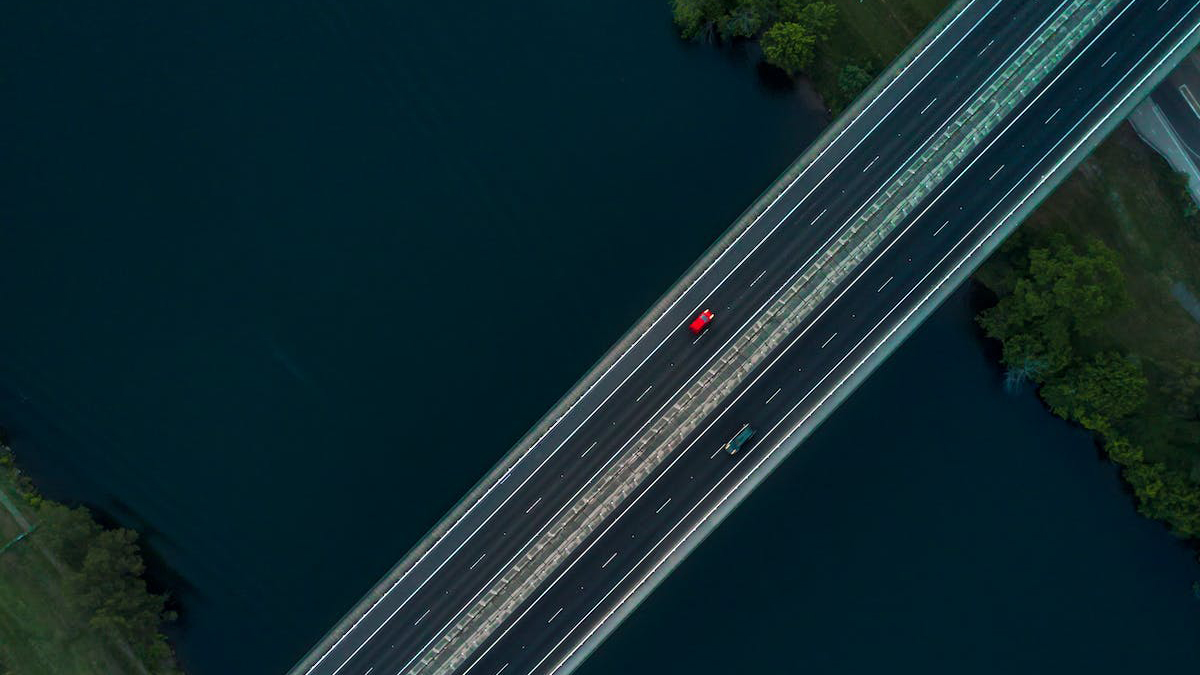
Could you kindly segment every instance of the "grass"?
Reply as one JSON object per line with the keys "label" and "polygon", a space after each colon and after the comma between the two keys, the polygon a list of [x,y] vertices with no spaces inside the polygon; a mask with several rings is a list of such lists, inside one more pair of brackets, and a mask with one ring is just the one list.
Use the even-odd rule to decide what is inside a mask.
{"label": "grass", "polygon": [[951,0],[832,0],[838,6],[840,19],[827,44],[823,46],[817,63],[809,74],[815,87],[835,113],[850,102],[840,93],[837,80],[841,67],[846,64],[860,65],[872,73],[879,72],[894,60],[924,29],[936,17],[951,4]]}
{"label": "grass", "polygon": [[[1125,124],[1118,128],[1022,225],[1015,238],[1032,239],[1059,232],[1078,243],[1096,237],[1118,252],[1132,302],[1130,307],[1110,319],[1102,329],[1086,338],[1088,351],[1113,348],[1139,358],[1150,381],[1149,400],[1143,410],[1125,423],[1123,431],[1143,449],[1150,460],[1163,462],[1200,480],[1200,422],[1179,419],[1166,413],[1166,402],[1161,389],[1171,363],[1181,358],[1200,359],[1200,325],[1182,308],[1169,291],[1172,284],[1180,280],[1195,292],[1200,292],[1200,233],[1184,214],[1184,199],[1170,166]],[[1006,290],[1008,282],[1002,251],[976,275],[986,285],[998,291]]]}
{"label": "grass", "polygon": [[[88,625],[85,619],[72,609],[63,594],[64,577],[39,546],[35,532],[0,555],[0,675],[115,675],[143,673],[142,669],[131,661],[113,641]],[[20,510],[27,520],[36,523],[33,511],[20,496],[7,471],[0,469],[0,488]],[[22,531],[11,513],[0,507],[0,547]]]}

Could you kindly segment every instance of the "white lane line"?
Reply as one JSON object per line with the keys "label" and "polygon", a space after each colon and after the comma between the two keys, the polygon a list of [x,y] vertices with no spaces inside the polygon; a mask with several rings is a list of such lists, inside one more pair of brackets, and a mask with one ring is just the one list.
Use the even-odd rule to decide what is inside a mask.
{"label": "white lane line", "polygon": [[821,345],[821,349],[824,349],[834,338],[839,333],[835,332]]}
{"label": "white lane line", "polygon": [[469,570],[473,570],[478,564],[480,562],[481,562],[486,555],[486,553],[481,555],[480,555],[478,559],[469,567]]}
{"label": "white lane line", "polygon": [[877,289],[877,293],[881,292],[893,279],[895,277],[893,276],[891,277],[890,277]]}
{"label": "white lane line", "polygon": [[752,287],[765,275],[766,271],[767,270],[763,270],[751,283],[749,286]]}
{"label": "white lane line", "polygon": [[810,225],[815,225],[816,222],[826,213],[828,209],[824,209],[811,221]]}
{"label": "white lane line", "polygon": [[[1032,41],[1037,34],[1041,31],[1042,27],[1046,25],[1057,13],[1057,8],[1054,13],[1049,16],[1022,41],[1009,57],[1004,60],[1004,62],[997,66],[993,73],[983,80],[983,81],[975,90],[970,97],[968,97],[950,117],[947,121],[943,123],[942,127],[941,127],[935,132],[934,136],[936,136],[939,131],[943,128],[948,125],[953,118],[966,106],[983,87],[987,85],[988,82],[994,74],[1005,67],[1007,63],[1013,59],[1015,59],[1017,54],[1019,54],[1026,44]],[[857,281],[862,278],[862,274],[866,274],[864,273],[871,268],[878,259],[877,257],[874,261],[867,266],[863,273],[859,275],[859,277],[854,280],[851,284],[841,291],[837,297],[833,302],[826,306],[826,308],[815,318],[810,321],[809,326],[814,325],[820,318],[824,316],[826,312],[828,312],[831,307],[843,296],[844,296]],[[497,638],[497,641],[493,641],[491,645],[486,649],[484,651],[472,664],[465,672],[469,672],[474,666],[477,663],[489,653],[491,649],[497,642],[499,638]],[[734,401],[734,402],[729,405],[732,405],[737,402],[749,389],[749,387],[743,389],[742,393],[737,396]],[[890,248],[898,241],[898,237],[891,242],[886,247],[884,252],[891,249]],[[785,349],[772,361],[771,365],[773,365],[787,350]],[[860,211],[865,208],[866,204],[871,202],[874,198],[873,194],[864,204],[859,210]],[[763,370],[759,375],[759,376],[755,378],[754,382],[757,382],[758,379],[769,370],[770,366],[768,368]],[[875,192],[876,195],[886,186],[886,180]],[[853,221],[853,220],[857,215],[858,211],[856,211],[854,215],[850,216],[852,217],[845,222],[848,224]],[[906,162],[902,163],[900,168],[897,168],[895,172],[893,172],[893,176],[896,175],[907,162],[907,159]],[[500,637],[503,637],[508,631],[516,622],[509,625],[509,628],[506,628],[504,632],[502,633]],[[799,340],[807,331],[807,327],[801,334],[796,337],[795,340]],[[1058,6],[1058,10],[1059,9],[1066,4],[1067,0],[1063,0]],[[995,143],[999,139],[998,135],[991,143],[988,147]],[[910,158],[920,151],[920,147],[914,151],[913,155],[910,155]],[[721,451],[719,450],[711,456],[710,459],[715,457]],[[781,288],[781,290],[786,287],[787,283],[790,283],[790,278]],[[684,455],[681,453],[677,456],[676,461]],[[922,215],[928,210],[928,206],[923,212],[922,210]],[[921,217],[919,215],[913,222],[914,222]],[[646,424],[643,424],[643,428],[649,423],[648,421]],[[712,427],[711,426],[714,422],[709,425],[708,429]],[[526,612],[530,611],[528,607],[525,611]],[[803,265],[798,269],[803,269],[804,265]],[[994,6],[990,9],[994,9],[996,5],[992,5]],[[830,339],[835,336],[836,336],[836,332]],[[949,186],[944,189],[949,190]],[[518,617],[517,621],[519,621],[521,617]],[[691,445],[687,446],[690,450]],[[530,607],[531,609],[533,605],[531,603]],[[1028,105],[1032,106],[1032,102]],[[830,236],[836,236],[836,232],[835,234]],[[523,612],[521,616],[524,616],[524,612]],[[564,570],[564,575],[567,570]],[[730,340],[735,339],[731,337]],[[824,244],[820,247],[823,248]],[[631,508],[632,504],[628,507]],[[545,591],[541,594],[544,595]],[[536,605],[536,599],[534,603]],[[671,398],[673,399],[674,394]],[[992,10],[989,10],[989,14],[990,12]],[[743,323],[743,328],[745,325]],[[672,462],[673,467],[674,462]],[[568,565],[568,570],[570,567]],[[542,596],[539,596],[539,600],[540,598]],[[547,659],[548,657],[550,655],[547,655]],[[1000,134],[1003,135],[1003,132]],[[842,226],[845,227],[845,224]],[[911,224],[908,226],[911,227]],[[678,391],[675,393],[678,394]],[[906,229],[905,231],[907,231],[907,227]],[[728,340],[727,342],[726,344],[728,344]],[[792,344],[794,344],[794,340]],[[640,429],[639,431],[638,433],[640,433]],[[660,476],[664,474],[660,474]],[[464,610],[460,610],[460,612]],[[409,663],[411,663],[411,659],[410,661]],[[628,443],[629,441],[625,442]],[[654,483],[650,484],[653,485]],[[1040,93],[1039,96],[1040,99]],[[707,427],[706,430],[707,433]],[[561,579],[561,573],[560,576]],[[939,197],[940,199],[940,194]],[[811,256],[810,259],[811,261]],[[761,312],[761,307],[760,310]],[[682,390],[682,385],[681,388]]]}
{"label": "white lane line", "polygon": [[1156,11],[1161,11],[1161,9],[1167,5],[1170,0],[1164,0],[1156,9]]}
{"label": "white lane line", "polygon": [[1061,110],[1061,108],[1058,108],[1048,117],[1044,123],[1045,124],[1049,124],[1049,123]]}
{"label": "white lane line", "polygon": [[640,402],[645,395],[653,388],[653,385],[650,385],[642,394],[638,396],[635,402]]}
{"label": "white lane line", "polygon": [[[970,0],[966,6],[952,19],[897,73],[894,79],[880,91],[878,96],[872,99],[862,111],[848,122],[845,127],[831,140],[788,186],[784,188],[750,224],[699,274],[668,306],[642,334],[638,336],[622,354],[580,395],[579,399],[568,408],[514,463],[514,467],[528,457],[543,439],[551,433],[573,410],[579,403],[586,399],[592,390],[603,381],[641,342],[643,338],[654,330],[658,323],[671,314],[673,310],[680,301],[688,296],[690,292],[729,252],[734,250],[743,237],[753,230],[758,221],[765,215],[771,212],[775,205],[794,186],[807,175],[810,169],[818,165],[828,151],[838,146],[838,142],[880,101],[884,100],[894,84],[901,81],[906,73],[916,64],[921,63],[923,56],[963,17],[967,15],[969,9],[976,4],[977,0]],[[793,211],[819,188],[861,145],[867,141],[882,124],[888,120],[891,116],[928,77],[934,73],[979,26],[993,13],[1004,0],[995,0],[979,18],[943,53],[877,121],[872,127],[864,132],[826,174],[806,193],[791,211],[752,247],[734,267],[713,288],[719,288],[747,260],[766,242]],[[431,578],[487,524],[490,520],[537,472],[560,449],[603,407],[640,368],[646,362],[652,357],[671,336],[669,333],[639,364],[629,371],[629,373],[568,435],[530,474],[509,496],[486,517],[484,521],[469,534],[426,578],[369,636],[336,668],[332,675],[336,675],[405,605]],[[379,599],[375,601],[327,651],[306,671],[306,675],[310,675],[348,636],[355,632],[358,627],[373,611],[386,598],[437,548],[439,544],[469,516],[479,504],[483,503],[501,481],[497,481],[466,510],[409,568],[392,585]],[[1063,0],[1059,7],[1067,1]],[[1004,63],[996,69],[1002,68]]]}
{"label": "white lane line", "polygon": [[718,447],[716,451],[711,455],[710,456],[710,460],[715,458],[717,455],[721,453],[723,449],[722,447]]}
{"label": "white lane line", "polygon": [[594,448],[595,448],[598,443],[598,441],[594,441],[580,456],[581,458],[585,456]]}
{"label": "white lane line", "polygon": [[781,392],[781,388],[779,388],[767,399],[764,405],[769,403]]}
{"label": "white lane line", "polygon": [[[943,262],[952,255],[955,248],[970,235],[969,231],[955,246],[951,247],[950,251],[936,264],[932,267],[913,289],[908,292],[884,317],[873,327],[867,333],[852,349],[848,351],[836,365],[826,375],[822,377],[820,381],[802,398],[801,403],[797,403],[788,414],[783,417],[780,422],[766,434],[769,435],[789,416],[792,412],[818,388],[823,384],[825,380],[837,370],[845,360],[849,358],[853,354],[854,350],[869,338],[872,333],[890,317],[892,313],[902,305],[912,293],[914,291],[931,275],[932,275],[941,264]],[[852,369],[836,386],[832,388],[816,406],[790,431],[788,433],[785,437],[784,440],[789,436],[812,415],[815,411],[819,409],[821,405],[841,387],[857,370],[861,365],[867,361],[874,352],[878,350],[881,345],[886,343],[886,341],[901,326],[911,317],[913,313],[920,309],[928,299],[946,280],[950,278],[957,269],[969,259],[972,254],[973,256],[974,250],[970,254],[957,264],[955,268],[948,273],[945,277],[938,285],[935,289],[931,291],[905,316],[897,326],[891,329],[888,336],[871,350],[872,351]],[[907,231],[912,228],[928,209],[926,209],[913,220],[904,230],[885,247],[885,250],[875,257],[871,261],[860,273],[855,280],[844,289],[842,291],[834,301],[834,302],[827,306],[817,318],[813,319],[809,326],[810,327],[815,324],[817,320],[818,320],[843,296],[849,291],[852,286],[853,286],[867,274],[870,270],[882,257],[889,250],[894,246],[896,242],[900,240]],[[799,341],[808,330],[806,327],[794,340],[786,347],[772,360],[771,364],[767,366],[751,384],[749,387],[748,387],[731,402],[727,405],[721,413],[716,416],[699,436],[697,436],[697,441],[718,421],[732,406],[736,405],[737,402],[745,392],[749,390],[758,380],[760,378],[793,346]],[[688,538],[693,533],[698,529],[713,511],[721,505],[729,496],[734,491],[751,475],[753,474],[766,458],[770,456],[779,446],[779,443],[773,449],[769,451],[762,461],[760,461],[758,466],[744,477],[739,482],[737,486],[734,486],[733,490],[732,490],[722,498],[721,502],[717,505],[713,507],[713,509],[709,511],[705,518],[698,522],[683,540],[680,541],[672,550],[672,552]],[[1021,180],[1017,181],[1017,183],[999,200],[995,206],[991,208],[986,216],[982,219],[973,227],[971,231],[973,231],[981,224],[985,221],[992,211],[999,207],[1000,204],[1014,191],[1015,191],[1020,184],[1021,181],[1031,173],[1032,173],[1033,169],[1030,169]],[[569,637],[570,633],[582,623],[587,617],[589,615],[606,600],[608,595],[612,593],[619,586],[621,582],[619,582],[615,587],[606,594],[604,598],[602,598],[599,604],[598,604],[578,623],[555,646],[543,659],[548,658],[553,651],[556,650],[559,645]],[[584,640],[578,644],[582,644],[587,641],[587,640],[607,619],[610,616],[621,606],[636,589],[636,587],[628,593],[613,609],[611,609],[604,619],[595,626],[584,639]],[[1117,21],[1124,12],[1124,9],[1115,17],[1111,18],[1110,22],[1100,34],[1093,38],[1092,42],[1087,46],[1089,47],[1106,32],[1111,25]],[[1068,71],[1073,64],[1084,54],[1087,50],[1086,46],[1072,61],[1051,83],[1052,84],[1064,73]],[[1057,168],[1057,165],[1054,170],[1053,168],[1050,173],[1043,177],[1039,184],[1033,188],[1033,190],[1029,191],[1026,196],[1022,203],[1028,200],[1028,196],[1031,196],[1039,188],[1041,183],[1045,181]],[[658,477],[646,488],[647,492],[657,481],[660,478],[673,466],[675,462],[685,454],[687,450],[685,449],[684,453],[681,453],[677,459],[671,463],[663,473],[660,473]],[[992,142],[988,147],[990,148],[1010,127],[1017,122],[1015,118]],[[1086,135],[1085,138],[1077,143],[1070,153],[1068,153],[1059,163],[1059,167],[1082,143],[1086,141]],[[552,672],[557,671],[566,660],[570,658],[574,651],[578,649],[578,645],[576,648],[572,650],[572,652],[562,659],[555,667]],[[990,237],[1000,226],[1006,220],[1008,216],[1007,216],[1001,220],[983,241]],[[632,508],[633,504],[629,504],[631,505],[616,519],[609,526],[609,528],[606,528],[605,532],[607,532],[617,520],[627,512],[629,508]],[[661,558],[650,573],[652,575],[658,568],[666,558]],[[1065,136],[1056,143],[1055,146],[1056,147],[1062,143],[1062,141],[1066,139],[1074,129],[1074,127],[1068,132],[1067,136]],[[1035,163],[1035,167],[1043,161],[1053,150],[1052,149],[1044,155],[1042,159]],[[1035,100],[1031,102],[1027,105],[1026,109],[1021,112],[1022,116],[1036,101],[1036,97]],[[1112,87],[1101,99],[1106,98],[1119,84]],[[1096,127],[1094,127],[1092,132],[1089,132],[1088,136],[1094,133],[1094,129],[1099,127],[1103,123],[1103,119],[1101,122],[1097,123]],[[1013,208],[1008,215],[1010,215],[1020,208],[1021,204],[1020,204]],[[701,499],[693,509],[697,508],[707,497],[707,495]],[[750,456],[749,454],[743,456],[743,458],[738,460],[738,465],[744,459]],[[638,587],[642,584],[649,575],[648,575],[639,582]],[[636,569],[637,565],[630,569],[629,575]],[[1121,106],[1119,102],[1113,109],[1114,111]],[[1128,77],[1128,73],[1120,79],[1123,81],[1127,77]],[[982,246],[982,242],[979,244],[977,244],[975,250]],[[1149,55],[1147,52],[1147,56],[1143,56],[1141,60],[1145,60]],[[718,481],[717,485],[714,485],[714,491],[721,482]],[[1083,121],[1081,118],[1080,122],[1076,123],[1075,128]],[[679,522],[682,524],[684,520],[688,517],[685,515],[684,519]],[[1100,104],[1098,103],[1091,109],[1093,110]],[[1090,111],[1083,117],[1085,118],[1092,112]],[[1149,74],[1147,74],[1142,81],[1149,77]],[[597,540],[593,542],[593,545],[599,541],[599,537]],[[1171,29],[1173,31],[1178,25],[1178,21],[1176,26]],[[1111,116],[1111,111],[1106,117],[1106,118]],[[1126,95],[1125,99],[1122,100],[1122,102],[1130,96]],[[548,587],[546,591],[543,592],[543,596],[549,589]],[[651,552],[652,552],[655,547],[651,547]],[[1196,6],[1200,6],[1200,2],[1198,2]],[[1195,32],[1196,28],[1195,28],[1190,32]],[[670,536],[669,532],[666,536]],[[1188,39],[1185,36],[1184,40]],[[727,472],[726,476],[730,475]],[[650,552],[646,554],[649,556]],[[1037,97],[1040,98],[1041,94]],[[733,467],[736,468],[737,464]],[[711,494],[712,490],[708,493]],[[633,502],[636,503],[637,499]],[[1165,39],[1165,36],[1161,39]],[[964,169],[964,173],[967,171]],[[604,533],[602,533],[601,536],[602,537]],[[521,619],[518,617],[518,621]],[[1018,119],[1020,116],[1018,114]],[[690,444],[688,449],[690,449]],[[731,473],[733,469],[729,472]],[[722,482],[724,479],[722,477]],[[643,561],[645,558],[643,556]],[[1128,6],[1125,8],[1128,9]],[[1197,28],[1200,28],[1198,25]],[[694,444],[696,441],[693,441]],[[507,633],[507,630],[504,632]],[[1160,42],[1162,41],[1160,38]],[[1164,59],[1168,57],[1164,57]],[[669,553],[667,557],[669,557]],[[986,147],[985,150],[986,153]]]}
{"label": "white lane line", "polygon": [[937,97],[935,97],[928,102],[921,110],[919,114],[922,115],[937,101]]}
{"label": "white lane line", "polygon": [[1109,62],[1118,54],[1115,50],[1100,66],[1100,68],[1103,68],[1108,65]]}
{"label": "white lane line", "polygon": [[876,161],[881,157],[877,155],[862,171],[864,173],[871,168]]}
{"label": "white lane line", "polygon": [[[465,612],[469,609],[500,575],[504,573],[511,564],[527,550],[529,546],[541,536],[556,520],[600,474],[606,470],[610,465],[624,451],[623,447],[607,459],[570,497],[537,531],[524,545],[505,562],[499,568],[468,601],[465,605],[452,616],[405,664],[399,671],[404,671],[441,635]],[[392,615],[399,611],[399,607]]]}
{"label": "white lane line", "polygon": [[509,663],[507,662],[497,671],[496,671],[495,675],[499,675],[508,667]]}
{"label": "white lane line", "polygon": [[366,675],[370,675],[370,674],[373,670],[373,666],[372,666],[363,674]]}
{"label": "white lane line", "polygon": [[997,168],[989,178],[988,180],[990,181],[992,180],[1001,172],[1005,165],[1002,164],[1001,166]]}
{"label": "white lane line", "polygon": [[658,514],[671,502],[672,498],[668,497],[666,501],[655,511],[655,514]]}
{"label": "white lane line", "polygon": [[978,54],[978,56],[982,56],[995,41],[994,39],[988,42],[985,46]]}
{"label": "white lane line", "polygon": [[616,557],[617,553],[615,551],[602,565],[601,567],[604,568]]}
{"label": "white lane line", "polygon": [[[807,175],[810,169],[817,166],[826,153],[837,146],[839,141],[880,101],[884,100],[895,84],[901,81],[912,67],[921,62],[922,58],[968,11],[979,0],[969,0],[966,6],[933,37],[860,112],[848,121],[846,125],[788,185],[771,202],[710,264],[680,293],[643,333],[636,338],[630,345],[580,396],[514,463],[514,467],[525,459],[536,448],[538,444],[556,428],[561,421],[567,418],[576,406],[587,398],[590,393],[660,322],[669,315],[675,307],[729,252],[733,251],[744,236],[753,230],[758,221],[773,209],[776,203]],[[992,4],[921,76],[851,147],[826,175],[789,211],[785,219],[802,203],[896,111],[908,98],[995,10],[1004,0],[995,0]],[[393,584],[390,588],[363,613],[340,638],[309,667],[305,675],[310,675],[373,611],[377,605],[390,595],[424,559],[430,555],[445,538],[459,526],[488,496],[500,481],[496,482],[466,510]],[[550,455],[555,454],[620,388],[670,337],[669,333],[626,377],[604,400],[589,413]],[[718,288],[748,259],[759,249],[784,221],[780,220],[713,288]],[[331,674],[336,675],[381,628],[382,624]],[[481,529],[482,525],[472,532],[448,557],[452,557]],[[393,618],[399,607],[384,620],[384,624]],[[412,594],[401,603],[401,607],[411,598]],[[488,518],[501,508],[502,504]],[[436,569],[429,578],[436,574]],[[444,565],[445,560],[437,569]]]}
{"label": "white lane line", "polygon": [[[812,410],[808,413],[784,435],[783,439],[763,455],[763,459],[723,496],[721,500],[700,519],[696,524],[672,549],[666,556],[662,556],[652,569],[611,609],[576,645],[573,649],[560,660],[551,671],[551,673],[557,672],[568,659],[577,651],[579,647],[587,642],[591,637],[641,586],[649,578],[657,571],[665,561],[703,525],[707,520],[750,476],[754,475],[762,465],[784,442],[812,416],[843,384],[883,345],[920,309],[953,275],[965,263],[979,250],[1012,215],[1016,213],[1041,186],[1062,166],[1087,139],[1115,113],[1121,106],[1150,76],[1170,55],[1169,51],[1140,81],[1131,88],[1129,92],[1098,121],[1080,141],[1076,142],[1075,146],[1063,156],[1056,165],[1047,172],[1043,174],[1037,184],[1031,189],[1026,192],[1026,196],[1006,214],[997,223],[988,234],[977,243],[972,250],[965,255],[920,301],[901,319],[875,347],[856,364],[852,370],[833,387]],[[914,291],[946,260],[960,244],[968,238],[972,232],[989,217],[1020,184],[1028,176],[1066,139],[1069,133],[1060,139],[1051,150],[1046,153],[1007,193],[990,209],[970,231],[963,236],[939,262],[932,266],[930,270],[905,296],[886,316],[877,323],[855,347],[850,350],[818,384],[810,392],[814,390],[848,358],[858,346],[862,344],[907,298]],[[580,625],[599,607],[606,601],[608,596],[624,582],[624,577],[602,598],[599,603],[582,618],[547,654],[538,665],[545,661],[570,635]],[[1103,101],[1113,91],[1119,86],[1119,82],[1124,81],[1133,70],[1132,69],[1120,78],[1117,85],[1110,88],[1090,110],[1072,127],[1072,131],[1082,123]],[[1183,20],[1181,18],[1171,29],[1167,31],[1161,39],[1138,61],[1138,65],[1147,58],[1150,52],[1157,48],[1169,33],[1173,32]],[[1176,43],[1175,48],[1190,38],[1200,27],[1200,24],[1188,32]],[[736,465],[697,503],[693,510],[701,504],[708,496],[737,466]],[[670,536],[670,531],[642,558],[643,562],[663,540]],[[640,565],[641,561],[634,565],[626,575],[626,579]],[[680,522],[681,525],[691,513],[690,510]],[[770,435],[779,425],[778,424],[766,433]],[[738,463],[751,456],[747,453]],[[792,410],[802,404],[803,398]],[[1192,9],[1199,7],[1200,3],[1196,3]],[[788,413],[783,419],[792,413]]]}
{"label": "white lane line", "polygon": [[552,622],[563,610],[561,606],[547,621],[546,623],[548,624]]}
{"label": "white lane line", "polygon": [[527,509],[525,513],[527,514],[542,501],[542,497],[540,495],[531,506]]}
{"label": "white lane line", "polygon": [[940,226],[939,227],[932,235],[936,237],[948,224],[951,221],[947,220]]}
{"label": "white lane line", "polygon": [[414,626],[420,624],[423,619],[429,614],[431,610],[427,609],[414,623]]}

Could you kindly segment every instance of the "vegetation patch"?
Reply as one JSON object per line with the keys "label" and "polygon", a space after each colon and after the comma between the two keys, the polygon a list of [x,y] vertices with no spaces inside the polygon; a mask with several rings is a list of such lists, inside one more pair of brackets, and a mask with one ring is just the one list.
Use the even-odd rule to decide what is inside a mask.
{"label": "vegetation patch", "polygon": [[1180,537],[1200,537],[1200,325],[1179,302],[1172,288],[1200,289],[1200,221],[1178,175],[1124,124],[1022,225],[976,275],[998,298],[997,304],[978,315],[984,331],[1004,345],[1002,358],[1012,380],[1028,380],[1038,385],[1041,398],[1054,413],[1096,432],[1109,456],[1121,465],[1145,515],[1165,521]]}
{"label": "vegetation patch", "polygon": [[949,0],[671,0],[675,21],[683,37],[718,44],[742,40],[755,41],[761,46],[765,62],[793,76],[805,75],[835,114],[847,105],[924,30],[926,25],[950,4]]}
{"label": "vegetation patch", "polygon": [[148,592],[143,576],[144,568],[135,532],[125,529],[104,529],[85,508],[70,508],[41,497],[15,465],[10,449],[0,445],[0,585],[0,675],[174,675],[179,672],[167,642],[158,630],[161,623],[174,617],[165,607],[165,597]]}

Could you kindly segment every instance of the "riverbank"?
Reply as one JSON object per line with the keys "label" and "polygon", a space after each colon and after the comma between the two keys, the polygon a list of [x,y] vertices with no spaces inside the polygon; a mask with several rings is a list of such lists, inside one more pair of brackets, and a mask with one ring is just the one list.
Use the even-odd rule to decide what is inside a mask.
{"label": "riverbank", "polygon": [[1054,413],[1095,432],[1111,459],[1120,464],[1144,515],[1166,522],[1179,537],[1200,538],[1200,325],[1178,298],[1180,287],[1191,293],[1200,286],[1200,229],[1195,209],[1174,171],[1127,126],[1122,124],[977,272],[977,278],[997,295],[997,303],[979,315],[986,332],[1004,344],[1003,360],[1011,376],[1036,382],[1042,399]]}
{"label": "riverbank", "polygon": [[141,577],[144,567],[136,541],[136,534],[126,529],[103,529],[84,508],[71,509],[40,496],[27,478],[17,469],[10,449],[0,445],[0,675],[178,675],[171,650],[158,630],[159,624],[172,616],[164,608],[164,597],[149,593]]}

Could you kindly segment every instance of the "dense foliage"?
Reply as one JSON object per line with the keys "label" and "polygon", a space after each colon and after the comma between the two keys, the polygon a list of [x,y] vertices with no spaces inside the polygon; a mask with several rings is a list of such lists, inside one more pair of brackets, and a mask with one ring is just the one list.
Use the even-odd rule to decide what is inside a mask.
{"label": "dense foliage", "polygon": [[35,511],[37,527],[29,540],[41,549],[63,576],[62,592],[66,600],[94,629],[111,635],[129,646],[140,660],[155,673],[177,673],[172,652],[159,630],[161,623],[175,619],[174,613],[166,609],[164,596],[150,593],[143,577],[145,567],[137,541],[137,532],[122,528],[108,529],[101,526],[85,507],[71,508],[42,497],[16,468],[7,449],[0,445],[0,469],[7,471],[11,480]]}
{"label": "dense foliage", "polygon": [[[1080,247],[1073,246],[1060,234],[1030,245],[1021,237],[1014,237],[1001,257],[1009,260],[1011,277],[997,304],[979,314],[978,321],[988,335],[1003,342],[1003,359],[1012,379],[1028,379],[1041,386],[1040,395],[1054,413],[1099,434],[1110,457],[1124,468],[1124,475],[1138,497],[1140,510],[1148,516],[1166,521],[1181,537],[1200,537],[1200,487],[1184,468],[1147,460],[1138,442],[1154,424],[1139,423],[1140,418],[1165,412],[1147,410],[1149,382],[1138,356],[1100,347],[1104,321],[1128,306],[1129,296],[1117,253],[1096,239]],[[1166,413],[1188,420],[1200,420],[1200,362],[1183,359],[1173,365],[1174,373],[1164,379],[1157,393],[1168,401]]]}
{"label": "dense foliage", "polygon": [[831,3],[818,0],[672,0],[674,18],[684,38],[712,41],[740,38],[760,40],[765,60],[790,74],[794,75],[810,67],[820,45],[828,40],[838,18],[838,8]]}

